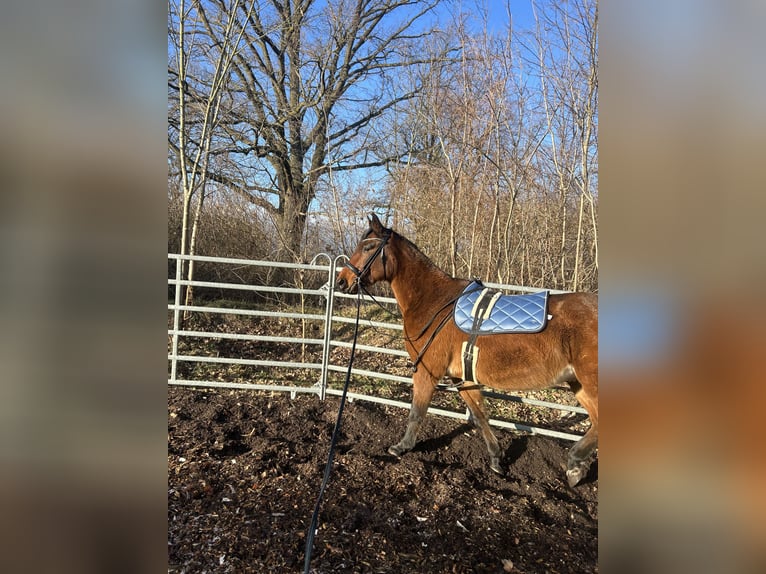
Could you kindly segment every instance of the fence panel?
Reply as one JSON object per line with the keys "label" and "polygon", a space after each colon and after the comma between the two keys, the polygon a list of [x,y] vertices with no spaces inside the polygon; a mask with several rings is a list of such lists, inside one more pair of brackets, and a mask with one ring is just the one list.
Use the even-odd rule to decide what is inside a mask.
{"label": "fence panel", "polygon": [[[346,372],[354,323],[356,296],[335,292],[335,275],[343,256],[332,259],[327,254],[319,254],[310,265],[168,254],[169,261],[175,262],[175,274],[167,280],[174,292],[169,305],[169,385],[260,390],[280,392],[317,394],[320,399],[341,393],[341,380]],[[398,319],[396,302],[392,297],[376,296],[377,306],[368,296],[362,296],[365,312],[373,317],[360,320],[356,366],[351,370],[355,384],[348,396],[350,400],[361,400],[409,409],[411,378],[408,368],[409,357],[403,347],[401,323]],[[267,273],[278,268],[300,273],[301,280],[315,285],[292,286],[204,280],[189,282],[183,278],[183,263],[192,259],[216,266],[263,269]],[[284,295],[300,299],[277,310],[264,308],[264,304],[232,304],[226,299],[208,304],[185,305],[181,300],[186,286],[228,293],[244,293],[254,297]],[[547,409],[583,418],[587,411],[577,405],[485,390],[484,396],[504,404],[518,404],[526,408]],[[514,420],[491,418],[490,423],[495,426],[577,441],[581,434]],[[458,407],[455,389],[443,383],[446,406],[434,403],[429,413],[467,420],[468,410]],[[527,287],[485,283],[492,287],[521,292],[534,290]],[[322,258],[328,259],[326,266],[315,262]],[[272,375],[277,371],[282,372],[281,379]]]}
{"label": "fence panel", "polygon": [[[297,392],[322,394],[323,380],[326,376],[327,318],[330,310],[328,297],[331,265],[329,255],[317,256],[315,260],[325,256],[327,264],[292,264],[260,261],[168,254],[169,260],[175,261],[175,278],[167,281],[174,291],[173,303],[167,306],[173,315],[172,327],[168,332],[171,341],[169,385],[227,388],[241,388],[290,392],[294,396]],[[312,275],[308,282],[320,285],[297,287],[269,284],[255,285],[230,281],[182,280],[182,263],[193,259],[231,269],[258,268],[268,272],[278,268]],[[277,310],[265,303],[233,304],[226,300],[206,304],[187,305],[182,303],[183,287],[190,286],[229,293],[233,297],[245,293],[251,296],[291,296],[299,298],[300,304]],[[297,384],[269,383],[256,376],[264,369],[298,370],[304,373],[315,373],[316,378]],[[205,343],[217,351],[218,356],[212,356]],[[181,328],[182,322],[198,328]],[[238,372],[231,370],[232,365],[240,368]],[[263,322],[267,331],[258,327]],[[217,377],[204,377],[211,372]],[[255,378],[258,382],[245,382]]]}

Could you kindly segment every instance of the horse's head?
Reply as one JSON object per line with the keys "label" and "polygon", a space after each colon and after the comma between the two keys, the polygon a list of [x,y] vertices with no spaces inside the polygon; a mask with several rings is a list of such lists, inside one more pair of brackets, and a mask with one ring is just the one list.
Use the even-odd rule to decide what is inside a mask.
{"label": "horse's head", "polygon": [[392,234],[392,230],[384,227],[377,216],[373,213],[368,217],[369,227],[360,240],[346,265],[339,273],[336,279],[337,287],[347,293],[356,293],[360,286],[364,288],[368,287],[379,281],[390,280],[390,274],[386,274],[390,269],[390,257],[387,253],[387,246]]}

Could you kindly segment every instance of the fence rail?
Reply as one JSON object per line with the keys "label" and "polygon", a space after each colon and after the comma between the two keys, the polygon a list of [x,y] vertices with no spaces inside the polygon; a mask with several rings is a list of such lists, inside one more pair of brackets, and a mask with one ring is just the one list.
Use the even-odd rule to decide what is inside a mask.
{"label": "fence rail", "polygon": [[[319,398],[339,395],[341,391],[329,385],[330,373],[346,373],[347,367],[343,353],[332,353],[333,350],[350,350],[351,342],[341,340],[336,328],[355,323],[354,319],[340,314],[343,300],[356,300],[355,296],[335,292],[334,285],[336,270],[343,256],[332,258],[326,254],[318,254],[312,263],[300,264],[215,257],[168,254],[168,260],[175,263],[174,277],[169,277],[168,283],[174,291],[172,301],[167,305],[172,317],[172,324],[169,329],[169,385],[289,392],[293,398],[299,393],[317,394]],[[312,287],[287,287],[283,285],[251,284],[244,282],[198,280],[189,281],[182,278],[184,262],[190,260],[211,264],[224,269],[229,266],[270,270],[277,268],[310,273],[309,282],[320,284]],[[268,294],[300,296],[302,309],[286,311],[182,304],[182,292],[186,286],[207,289],[218,289],[258,295]],[[257,334],[181,328],[182,314],[207,318],[232,316],[301,321],[304,333],[299,336],[272,334]],[[188,342],[203,339],[248,344],[288,345],[293,351],[300,348],[301,360],[273,358],[258,359],[241,356],[216,356],[200,353],[196,355]],[[195,365],[252,368],[243,375],[256,381],[246,382],[179,376],[179,365]],[[582,407],[484,390],[485,397],[578,414],[588,414]],[[490,419],[491,425],[569,440],[578,440],[582,435],[513,421]],[[356,377],[410,384],[412,378],[377,368],[353,368],[351,373]],[[298,371],[296,378],[304,378],[305,384],[279,384],[267,382],[254,368],[262,368]],[[359,342],[356,347],[358,351],[389,357],[388,362],[409,357],[405,350]],[[368,392],[349,392],[348,399],[365,401],[409,409],[411,403]],[[400,323],[361,319],[359,327],[386,333],[400,341],[403,328]],[[429,413],[466,420],[469,412],[431,407]],[[512,291],[529,292],[535,289],[521,286],[485,283],[489,286]],[[395,299],[388,297],[375,297],[379,303],[395,306]],[[305,335],[307,322],[322,332]],[[306,297],[318,300],[307,313],[305,306]],[[315,262],[322,258],[328,259],[326,266]],[[186,342],[183,352],[178,351],[182,341]],[[455,391],[448,385],[439,385],[444,389]],[[324,306],[324,314],[315,312]],[[373,301],[365,296],[363,301]],[[306,352],[308,346],[314,350]]]}

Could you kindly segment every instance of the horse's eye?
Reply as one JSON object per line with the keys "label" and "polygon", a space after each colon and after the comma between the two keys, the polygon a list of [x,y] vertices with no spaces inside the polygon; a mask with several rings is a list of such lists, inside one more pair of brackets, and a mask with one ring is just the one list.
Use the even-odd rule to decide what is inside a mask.
{"label": "horse's eye", "polygon": [[363,248],[363,252],[368,252],[373,250],[376,246],[376,244],[371,244],[367,243]]}

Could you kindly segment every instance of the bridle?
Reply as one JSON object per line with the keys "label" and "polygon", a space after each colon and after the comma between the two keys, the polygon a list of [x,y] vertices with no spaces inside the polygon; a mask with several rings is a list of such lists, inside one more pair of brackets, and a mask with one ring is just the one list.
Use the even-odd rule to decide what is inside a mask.
{"label": "bridle", "polygon": [[378,240],[379,244],[373,254],[366,260],[364,265],[361,270],[348,261],[344,264],[353,273],[360,288],[362,288],[362,281],[363,276],[369,273],[371,267],[377,257],[381,255],[384,275],[383,279],[386,280],[386,257],[384,249],[392,235],[390,231],[379,238],[371,238],[365,239],[362,241],[374,240]]}

